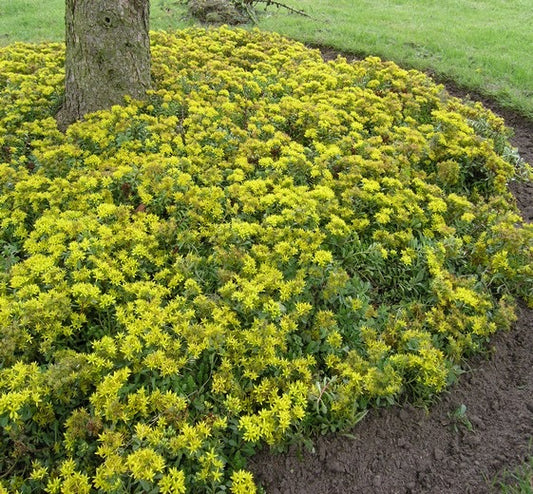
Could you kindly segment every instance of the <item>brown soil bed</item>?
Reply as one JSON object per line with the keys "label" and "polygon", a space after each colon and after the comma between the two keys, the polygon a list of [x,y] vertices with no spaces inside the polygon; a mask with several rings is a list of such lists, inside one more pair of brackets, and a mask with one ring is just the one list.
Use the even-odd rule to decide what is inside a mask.
{"label": "brown soil bed", "polygon": [[[350,433],[351,437],[340,435],[321,436],[315,440],[313,451],[294,447],[284,454],[274,454],[265,449],[252,459],[250,467],[268,494],[279,494],[432,493],[465,494],[497,492],[494,481],[504,471],[515,468],[533,455],[533,311],[520,302],[517,312],[518,318],[511,331],[495,335],[487,354],[468,361],[469,369],[452,388],[427,410],[413,407],[396,407],[372,410]],[[458,96],[479,100],[505,119],[507,125],[515,130],[514,144],[528,163],[533,163],[533,122],[476,95],[470,95],[451,85],[447,85],[449,92]],[[526,221],[533,221],[533,184],[512,183],[511,188]],[[450,418],[461,406],[466,407],[467,424]],[[323,50],[324,58],[336,56],[335,52]]]}

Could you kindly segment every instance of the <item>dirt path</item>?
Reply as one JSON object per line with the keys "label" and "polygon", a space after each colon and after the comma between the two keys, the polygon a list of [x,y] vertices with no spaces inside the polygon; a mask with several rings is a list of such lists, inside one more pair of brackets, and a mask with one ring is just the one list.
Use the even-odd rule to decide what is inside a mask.
{"label": "dirt path", "polygon": [[[470,361],[470,370],[428,411],[413,408],[372,410],[351,432],[354,438],[342,436],[325,436],[316,440],[314,452],[292,450],[283,455],[272,455],[265,451],[255,456],[250,467],[269,494],[353,494],[357,493],[374,494],[413,493],[468,494],[491,492],[491,482],[503,469],[516,467],[533,454],[533,311],[522,304],[518,308],[519,319],[510,332],[498,334],[493,340],[489,354]],[[484,104],[505,118],[507,125],[516,129],[513,143],[527,162],[533,163],[533,123],[484,99]],[[512,188],[524,218],[533,222],[533,184],[513,184]],[[450,415],[465,405],[471,429],[460,421],[452,421]],[[458,88],[449,87],[450,93],[465,96]]]}

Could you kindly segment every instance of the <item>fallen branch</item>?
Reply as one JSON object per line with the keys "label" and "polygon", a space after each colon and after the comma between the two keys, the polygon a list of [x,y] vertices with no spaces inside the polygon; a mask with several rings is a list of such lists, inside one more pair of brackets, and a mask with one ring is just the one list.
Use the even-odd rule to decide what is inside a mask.
{"label": "fallen branch", "polygon": [[186,4],[191,15],[202,22],[213,23],[224,23],[237,24],[250,21],[257,24],[257,19],[255,9],[258,4],[264,4],[266,9],[271,6],[284,9],[291,13],[304,16],[309,18],[312,17],[304,11],[290,6],[281,1],[273,0],[179,0],[179,3]]}
{"label": "fallen branch", "polygon": [[244,3],[253,4],[264,3],[266,8],[272,5],[278,8],[283,8],[289,11],[289,12],[304,16],[310,18],[311,16],[304,11],[296,9],[284,3],[273,0],[249,0]]}

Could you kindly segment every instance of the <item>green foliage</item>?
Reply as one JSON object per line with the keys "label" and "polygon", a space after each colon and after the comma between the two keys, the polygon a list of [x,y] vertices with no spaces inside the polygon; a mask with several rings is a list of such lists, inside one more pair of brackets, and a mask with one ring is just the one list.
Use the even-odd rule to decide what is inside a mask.
{"label": "green foliage", "polygon": [[255,492],[253,478],[245,469],[246,459],[259,446],[308,437],[311,430],[340,430],[360,421],[369,406],[393,403],[402,396],[427,400],[455,378],[463,355],[481,349],[494,331],[507,328],[514,319],[513,296],[523,296],[533,305],[533,227],[522,223],[506,185],[516,174],[530,171],[510,155],[503,122],[479,105],[463,105],[422,74],[371,58],[351,65],[341,58],[325,64],[318,53],[274,34],[225,29],[152,34],[154,90],[144,102],[133,101],[89,116],[61,134],[53,118],[62,96],[63,45],[15,45],[0,49],[0,248],[3,272],[0,281],[0,464],[3,492]]}
{"label": "green foliage", "polygon": [[491,484],[493,488],[494,492],[499,492],[503,494],[533,494],[533,457],[531,456],[521,466],[513,470],[505,470],[498,478],[493,480]]}
{"label": "green foliage", "polygon": [[449,412],[448,416],[450,420],[450,425],[454,432],[458,433],[463,427],[466,431],[471,432],[473,431],[473,427],[467,415],[467,409],[466,405],[462,404],[452,412]]}

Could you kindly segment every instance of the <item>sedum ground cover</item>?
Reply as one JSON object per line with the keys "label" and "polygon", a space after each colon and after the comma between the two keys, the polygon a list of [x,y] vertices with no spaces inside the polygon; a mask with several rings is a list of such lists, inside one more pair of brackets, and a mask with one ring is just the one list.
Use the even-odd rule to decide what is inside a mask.
{"label": "sedum ground cover", "polygon": [[93,115],[60,134],[53,120],[62,98],[64,47],[60,44],[16,44],[0,49],[0,337],[0,492],[254,492],[256,488],[245,459],[259,447],[307,439],[312,433],[344,429],[360,420],[370,406],[429,399],[457,377],[463,357],[482,348],[492,333],[509,327],[514,318],[514,299],[521,296],[533,306],[533,227],[522,223],[506,184],[531,173],[509,144],[503,121],[479,105],[457,101],[423,74],[372,58],[351,65],[341,58],[325,64],[318,53],[275,34],[225,29],[152,33],[154,90],[144,102],[133,101]]}

